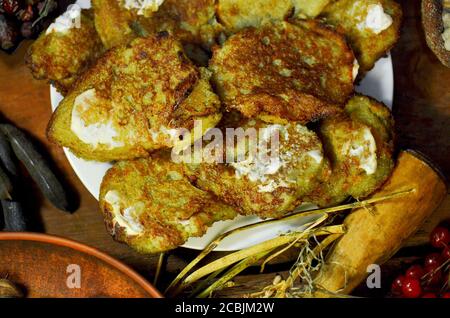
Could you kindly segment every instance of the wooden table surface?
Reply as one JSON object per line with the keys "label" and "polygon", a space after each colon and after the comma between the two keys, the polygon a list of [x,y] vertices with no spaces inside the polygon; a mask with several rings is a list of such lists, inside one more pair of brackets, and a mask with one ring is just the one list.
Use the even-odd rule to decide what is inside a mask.
{"label": "wooden table surface", "polygon": [[[48,83],[34,80],[24,64],[24,55],[30,43],[25,41],[12,56],[0,52],[0,112],[2,116],[26,131],[37,140],[51,158],[58,169],[67,179],[67,183],[74,191],[79,199],[79,209],[72,215],[61,213],[48,204],[30,182],[31,192],[29,200],[35,202],[33,212],[36,216],[36,231],[62,236],[82,242],[97,248],[121,260],[135,268],[147,278],[151,278],[154,273],[158,256],[139,255],[126,246],[113,241],[106,231],[95,199],[88,193],[71,168],[61,148],[49,143],[44,134],[51,114]],[[403,0],[405,16],[401,39],[393,51],[395,74],[395,98],[394,113],[397,125],[399,147],[419,150],[432,159],[442,170],[448,179],[450,175],[450,70],[441,65],[426,45],[420,21],[420,0]],[[408,245],[417,245],[426,242],[429,230],[442,219],[450,217],[450,194],[435,215],[415,237],[409,241]],[[196,252],[179,249],[169,254],[166,271],[173,273],[184,267],[189,260],[194,256]],[[245,287],[256,285],[255,276],[243,276],[237,280]],[[257,281],[274,279],[272,274],[262,277],[258,275]]]}

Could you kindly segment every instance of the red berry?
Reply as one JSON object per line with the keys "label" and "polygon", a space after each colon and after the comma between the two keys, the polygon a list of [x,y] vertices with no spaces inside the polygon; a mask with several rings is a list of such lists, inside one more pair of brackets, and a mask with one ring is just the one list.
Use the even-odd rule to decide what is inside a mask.
{"label": "red berry", "polygon": [[391,290],[392,294],[396,295],[400,295],[403,293],[402,290],[403,282],[405,278],[405,276],[401,275],[397,277],[396,277],[391,286]]}
{"label": "red berry", "polygon": [[13,14],[19,9],[19,4],[17,0],[3,0],[2,6],[5,12],[12,15]]}
{"label": "red berry", "polygon": [[425,273],[424,268],[423,270],[422,266],[415,264],[417,265],[412,265],[406,272],[405,276],[408,277],[418,279],[420,280]]}
{"label": "red berry", "polygon": [[442,259],[440,254],[438,253],[432,253],[426,256],[424,264],[425,268],[430,267],[439,267],[442,263]]}
{"label": "red berry", "polygon": [[437,226],[432,232],[430,238],[431,245],[436,248],[442,248],[447,246],[450,242],[450,231],[446,228],[441,226]]}
{"label": "red berry", "polygon": [[437,298],[437,295],[434,293],[428,292],[424,294],[423,294],[421,298]]}
{"label": "red berry", "polygon": [[421,295],[422,291],[421,285],[419,280],[412,278],[406,277],[403,281],[402,290],[403,296],[407,298],[417,298]]}
{"label": "red berry", "polygon": [[441,298],[450,298],[450,292],[447,292],[443,294],[442,293]]}
{"label": "red berry", "polygon": [[441,255],[443,260],[446,261],[450,260],[450,247],[446,246],[448,247],[443,248],[445,249],[443,250]]}

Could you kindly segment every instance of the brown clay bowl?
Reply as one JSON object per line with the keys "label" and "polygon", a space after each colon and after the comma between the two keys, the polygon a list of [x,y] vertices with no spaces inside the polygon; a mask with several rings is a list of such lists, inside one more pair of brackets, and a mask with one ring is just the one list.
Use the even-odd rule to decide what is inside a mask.
{"label": "brown clay bowl", "polygon": [[77,242],[62,238],[42,234],[26,233],[0,233],[0,278],[6,277],[20,286],[27,297],[36,298],[124,298],[161,298],[161,294],[141,276],[129,267],[117,260],[93,248]]}

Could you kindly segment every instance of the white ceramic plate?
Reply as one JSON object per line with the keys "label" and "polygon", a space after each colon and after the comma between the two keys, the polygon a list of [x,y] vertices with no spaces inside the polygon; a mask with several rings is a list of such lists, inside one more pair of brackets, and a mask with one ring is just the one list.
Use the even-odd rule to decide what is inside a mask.
{"label": "white ceramic plate", "polygon": [[[216,251],[229,251],[241,249],[272,238],[280,234],[297,229],[312,221],[311,217],[305,217],[297,220],[269,226],[264,226],[255,230],[249,230],[227,238],[216,249]],[[367,74],[366,78],[362,82],[357,91],[377,99],[392,108],[393,101],[394,87],[393,69],[391,55],[387,57],[379,60],[373,70]],[[81,159],[77,157],[67,149],[63,149],[71,165],[81,181],[93,196],[98,199],[101,181],[106,172],[112,165],[108,163],[100,163]],[[190,239],[183,247],[192,249],[201,250],[205,248],[215,237],[229,230],[249,224],[255,223],[261,220],[256,217],[239,217],[234,220],[217,222],[203,237]],[[53,86],[50,89],[52,109],[55,110],[61,101],[62,97]],[[89,7],[89,0],[82,0],[77,2],[84,7]]]}
{"label": "white ceramic plate", "polygon": [[[383,102],[391,108],[393,102],[394,82],[392,61],[390,56],[389,56],[378,61],[375,68],[369,73],[357,89],[357,91],[375,98]],[[279,234],[296,229],[307,223],[314,221],[310,217],[271,226],[265,226],[255,231],[249,230],[225,239],[216,249],[216,251],[228,251],[241,249],[272,238]],[[101,181],[106,172],[111,166],[111,164],[88,161],[78,158],[66,148],[65,151],[66,155],[75,172],[85,186],[94,197],[98,199]],[[182,247],[199,250],[204,249],[215,237],[229,230],[249,224],[255,223],[261,220],[256,217],[239,217],[234,220],[217,222],[203,237],[191,239]],[[54,111],[63,97],[51,86],[51,103]]]}

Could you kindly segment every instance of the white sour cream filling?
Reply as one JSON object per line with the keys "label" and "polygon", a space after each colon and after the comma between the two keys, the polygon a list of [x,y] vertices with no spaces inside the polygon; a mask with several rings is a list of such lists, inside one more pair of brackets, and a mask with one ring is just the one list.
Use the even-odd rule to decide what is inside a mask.
{"label": "white sour cream filling", "polygon": [[121,1],[126,9],[130,10],[132,9],[137,10],[138,15],[144,15],[148,12],[154,12],[158,11],[158,9],[162,4],[165,0],[121,0]]}
{"label": "white sour cream filling", "polygon": [[[267,146],[269,141],[270,141],[276,132],[280,132],[279,136],[283,136],[286,141],[289,137],[286,127],[281,125],[271,125],[263,129],[260,132],[256,151],[251,152],[246,160],[229,164],[235,169],[237,179],[246,176],[251,182],[261,182],[263,183],[268,182],[268,176],[276,174],[285,164],[279,155],[269,153],[272,150]],[[279,144],[279,141],[275,143]]]}
{"label": "white sour cream filling", "polygon": [[258,192],[261,193],[271,193],[275,191],[277,189],[283,187],[289,187],[289,184],[286,182],[282,180],[278,182],[275,181],[275,180],[271,180],[265,185],[259,185],[258,188]]}
{"label": "white sour cream filling", "polygon": [[[281,125],[270,125],[260,131],[256,152],[251,152],[246,160],[229,164],[235,169],[236,178],[248,177],[248,181],[262,183],[258,185],[258,192],[263,193],[270,193],[281,187],[288,188],[293,183],[297,182],[294,180],[274,180],[269,177],[278,173],[281,168],[288,166],[290,161],[299,159],[294,157],[291,151],[280,152],[280,148],[276,150],[276,153],[272,153],[273,149],[267,146],[268,141],[272,139],[277,132],[279,138],[288,141],[290,136],[288,131],[289,125],[285,126]],[[300,156],[307,155],[319,165],[323,160],[323,155],[320,149],[314,149],[298,155]],[[295,126],[296,131],[302,134],[309,132],[307,128],[300,125]],[[280,145],[280,140],[274,142]]]}
{"label": "white sour cream filling", "polygon": [[114,128],[111,119],[105,123],[98,123],[87,125],[82,118],[82,113],[86,112],[97,100],[96,92],[95,89],[90,89],[79,95],[75,100],[72,112],[71,123],[71,129],[78,138],[85,143],[91,145],[96,149],[101,144],[105,145],[111,148],[115,148],[124,146],[123,142],[116,141],[116,139],[119,135]]}
{"label": "white sour cream filling", "polygon": [[323,156],[321,151],[319,150],[314,150],[310,151],[306,154],[315,160],[317,164],[321,164],[323,160]]}
{"label": "white sour cream filling", "polygon": [[75,27],[79,28],[80,26],[81,7],[76,4],[68,7],[67,11],[57,18],[48,28],[46,32],[47,35],[53,32],[65,34],[70,30]]}
{"label": "white sour cream filling", "polygon": [[342,149],[343,155],[347,155],[358,158],[359,162],[359,168],[363,169],[366,173],[368,175],[374,174],[377,169],[377,155],[376,153],[377,149],[376,142],[369,128],[365,128],[363,132],[363,142],[356,142],[352,144],[349,142],[345,144]]}
{"label": "white sour cream filling", "polygon": [[368,10],[367,15],[364,21],[358,25],[358,28],[362,30],[367,29],[371,30],[374,34],[379,34],[390,27],[392,25],[393,21],[392,17],[389,14],[385,13],[382,4],[378,3],[379,4],[373,4],[368,6]]}
{"label": "white sour cream filling", "polygon": [[139,203],[131,207],[127,208],[122,211],[121,206],[121,199],[119,194],[115,191],[109,191],[105,196],[105,201],[112,207],[113,219],[113,223],[114,227],[117,223],[121,228],[124,228],[127,235],[134,236],[140,235],[144,230],[143,226],[139,219],[144,209],[144,203]]}

